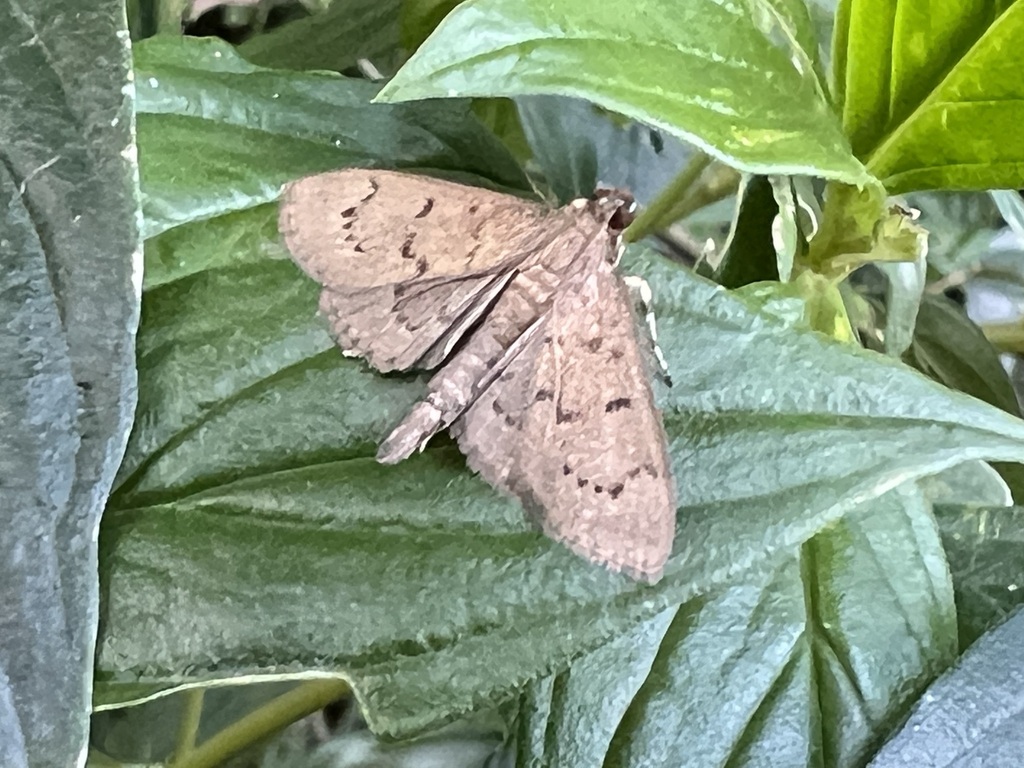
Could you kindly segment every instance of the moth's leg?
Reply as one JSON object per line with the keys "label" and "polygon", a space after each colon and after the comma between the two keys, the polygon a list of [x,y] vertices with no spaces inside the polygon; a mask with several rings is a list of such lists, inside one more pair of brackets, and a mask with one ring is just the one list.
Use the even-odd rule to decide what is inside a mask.
{"label": "moth's leg", "polygon": [[633,300],[640,312],[644,316],[652,351],[660,369],[661,376],[667,386],[672,386],[671,375],[668,364],[657,341],[657,332],[656,319],[652,307],[653,295],[649,284],[642,277],[635,275],[627,275],[622,279],[629,290]]}

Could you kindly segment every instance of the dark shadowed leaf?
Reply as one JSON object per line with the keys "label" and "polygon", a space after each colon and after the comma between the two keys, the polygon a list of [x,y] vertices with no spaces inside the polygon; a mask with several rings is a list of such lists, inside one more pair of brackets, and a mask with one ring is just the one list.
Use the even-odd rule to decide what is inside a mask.
{"label": "dark shadowed leaf", "polygon": [[551,96],[523,96],[514,100],[533,153],[533,158],[540,167],[557,200],[564,203],[576,197],[589,196],[597,184],[628,189],[641,204],[648,205],[683,166],[691,153],[681,142],[661,132],[611,114],[582,100]]}
{"label": "dark shadowed leaf", "polygon": [[942,296],[924,295],[919,309],[914,337],[906,356],[907,361],[923,372],[952,388],[972,395],[1015,415],[1020,415],[1018,403],[1008,376],[999,359],[998,354],[979,328],[969,319],[963,309]]}
{"label": "dark shadowed leaf", "polygon": [[327,70],[340,72],[353,67],[360,58],[368,59],[386,76],[392,74],[400,62],[399,49],[399,16],[402,0],[336,0],[323,11],[256,36],[239,46],[238,52],[249,61],[262,66],[296,70]]}
{"label": "dark shadowed leaf", "polygon": [[737,288],[752,283],[778,279],[777,258],[771,238],[772,225],[779,210],[770,182],[766,176],[754,176],[749,178],[740,190],[740,205],[738,216],[722,259],[715,274],[716,281],[728,288]]}
{"label": "dark shadowed leaf", "polygon": [[135,399],[134,334],[138,319],[138,295],[141,264],[128,40],[123,5],[112,1],[81,5],[57,1],[36,4],[0,5],[0,291],[0,509],[0,638],[0,765],[62,767],[79,764],[86,748],[98,603],[96,535],[100,516],[126,441]]}
{"label": "dark shadowed leaf", "polygon": [[889,741],[870,764],[871,768],[917,768],[921,766],[982,766],[1000,768],[1018,765],[1024,749],[1024,614],[1019,613],[977,641],[954,668],[929,688],[900,732]]}
{"label": "dark shadowed leaf", "polygon": [[1024,507],[1010,507],[980,506],[976,504],[943,505],[937,508],[937,516],[954,580],[961,648],[966,649],[984,633],[1006,620],[1024,600]]}

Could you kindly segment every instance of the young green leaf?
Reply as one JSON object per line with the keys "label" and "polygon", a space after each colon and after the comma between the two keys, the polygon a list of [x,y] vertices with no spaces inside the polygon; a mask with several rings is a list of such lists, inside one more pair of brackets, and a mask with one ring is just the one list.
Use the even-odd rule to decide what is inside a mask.
{"label": "young green leaf", "polygon": [[814,66],[816,55],[803,47],[811,40],[810,27],[793,3],[758,1],[753,9],[705,0],[681,6],[668,0],[642,0],[624,14],[617,5],[574,0],[553,4],[539,0],[468,0],[455,8],[380,94],[377,100],[390,102],[440,97],[548,94],[581,97],[689,141],[738,168],[755,172],[818,175],[863,185],[872,179],[851,153]]}
{"label": "young green leaf", "polygon": [[1024,176],[1024,138],[1018,127],[1024,118],[1024,92],[1017,57],[1007,55],[1024,31],[1024,5],[1008,2],[952,3],[941,0],[896,4],[882,0],[843,0],[838,8],[834,77],[843,96],[843,126],[856,154],[891,193],[925,189],[983,189],[1020,187]]}

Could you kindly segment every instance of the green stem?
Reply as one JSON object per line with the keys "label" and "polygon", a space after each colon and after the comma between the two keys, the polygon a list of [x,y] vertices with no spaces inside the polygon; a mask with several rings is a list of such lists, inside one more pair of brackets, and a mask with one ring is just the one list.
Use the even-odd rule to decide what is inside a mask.
{"label": "green stem", "polygon": [[992,345],[1003,352],[1024,353],[1024,323],[1019,322],[986,324],[981,326],[981,330]]}
{"label": "green stem", "polygon": [[189,4],[188,0],[158,0],[156,24],[158,34],[167,34],[180,36],[182,31],[182,23]]}
{"label": "green stem", "polygon": [[636,242],[664,226],[665,216],[690,189],[711,162],[711,157],[698,151],[682,171],[661,193],[653,202],[640,213],[624,233],[625,242]]}
{"label": "green stem", "polygon": [[200,688],[187,689],[183,694],[184,698],[184,705],[178,732],[177,742],[175,750],[175,760],[184,758],[194,749],[202,715],[204,696],[204,689]]}
{"label": "green stem", "polygon": [[324,679],[307,682],[276,698],[227,727],[193,750],[177,759],[171,764],[172,768],[214,768],[241,750],[266,738],[296,721],[321,709],[349,692],[350,688],[344,681],[335,679]]}

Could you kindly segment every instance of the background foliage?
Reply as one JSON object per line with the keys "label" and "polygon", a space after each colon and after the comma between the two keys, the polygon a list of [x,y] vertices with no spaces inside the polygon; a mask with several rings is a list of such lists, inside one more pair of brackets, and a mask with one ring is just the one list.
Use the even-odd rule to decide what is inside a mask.
{"label": "background foliage", "polygon": [[[835,8],[793,0],[638,2],[628,15],[612,4],[523,0],[336,0],[327,7],[260,4],[219,16],[220,39],[180,36],[185,5],[136,3],[74,18],[55,0],[0,25],[0,63],[19,78],[0,78],[6,194],[1,233],[5,308],[3,452],[6,553],[0,620],[0,754],[4,765],[71,765],[86,747],[86,698],[93,696],[92,764],[153,761],[212,766],[248,745],[243,764],[284,765],[690,765],[892,766],[973,759],[997,766],[1019,753],[1022,518],[1024,428],[1015,391],[1024,208],[1015,192],[1024,173],[1019,38],[1024,6],[1010,1],[904,4],[843,0]],[[315,312],[317,291],[284,254],[276,229],[276,199],[284,181],[344,166],[404,168],[563,202],[603,182],[630,186],[644,205],[624,267],[652,283],[661,341],[676,384],[658,392],[681,490],[676,542],[663,582],[651,588],[589,566],[527,527],[519,509],[469,473],[450,440],[393,469],[374,464],[375,443],[422,389],[421,377],[382,377],[338,354]],[[250,746],[286,724],[353,694],[373,733],[402,742],[385,748],[359,728],[355,707],[260,748]],[[127,438],[135,371],[128,361],[136,309],[131,260],[140,228],[145,244],[135,424]],[[127,30],[133,31],[133,88],[127,88]],[[91,535],[105,501],[98,549]]]}

